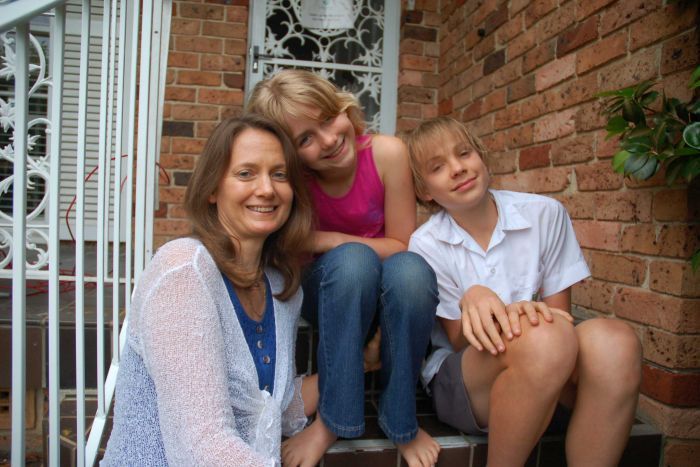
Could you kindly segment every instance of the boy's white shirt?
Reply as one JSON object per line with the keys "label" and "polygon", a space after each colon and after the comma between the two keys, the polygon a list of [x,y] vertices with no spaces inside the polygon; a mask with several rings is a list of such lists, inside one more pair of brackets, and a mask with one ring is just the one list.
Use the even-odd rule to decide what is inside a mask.
{"label": "boy's white shirt", "polygon": [[[498,210],[498,220],[486,252],[445,210],[435,214],[412,235],[408,249],[423,256],[436,272],[439,294],[437,316],[453,320],[461,319],[459,303],[465,291],[476,284],[490,288],[507,304],[523,300],[531,300],[538,295],[545,297],[558,293],[590,275],[576,238],[571,221],[563,205],[554,199],[540,195],[490,189]],[[436,321],[431,336],[434,351],[429,357],[422,371],[423,383],[428,385],[444,360],[453,350],[440,323]]]}

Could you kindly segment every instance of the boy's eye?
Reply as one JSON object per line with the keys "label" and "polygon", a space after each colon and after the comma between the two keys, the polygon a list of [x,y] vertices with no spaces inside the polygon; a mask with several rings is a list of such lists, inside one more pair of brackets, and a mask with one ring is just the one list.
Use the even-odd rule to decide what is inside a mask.
{"label": "boy's eye", "polygon": [[287,182],[288,178],[286,171],[280,170],[276,171],[275,171],[271,174],[271,178],[276,181]]}
{"label": "boy's eye", "polygon": [[443,164],[434,164],[429,167],[429,171],[433,173],[438,172],[443,166]]}

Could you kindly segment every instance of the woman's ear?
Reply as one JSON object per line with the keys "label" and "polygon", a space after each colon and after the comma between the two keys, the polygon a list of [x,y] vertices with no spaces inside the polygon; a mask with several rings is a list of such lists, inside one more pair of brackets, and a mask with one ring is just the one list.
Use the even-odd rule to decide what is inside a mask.
{"label": "woman's ear", "polygon": [[216,192],[215,192],[211,194],[208,199],[210,204],[216,204],[217,202],[217,197]]}

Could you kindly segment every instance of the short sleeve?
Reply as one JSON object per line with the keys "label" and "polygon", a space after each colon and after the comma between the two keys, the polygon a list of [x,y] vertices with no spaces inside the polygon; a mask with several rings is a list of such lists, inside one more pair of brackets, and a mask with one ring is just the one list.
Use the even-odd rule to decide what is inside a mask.
{"label": "short sleeve", "polygon": [[450,272],[442,255],[438,248],[437,243],[434,239],[413,235],[410,240],[408,250],[421,255],[432,268],[436,275],[438,288],[439,302],[436,312],[436,315],[443,318],[453,320],[461,319],[461,313],[459,304],[463,293],[458,283]]}
{"label": "short sleeve", "polygon": [[543,266],[543,273],[542,292],[544,297],[550,296],[559,292],[588,277],[590,272],[580,248],[570,219],[566,210],[562,204],[553,200],[552,207],[548,214],[548,226],[542,228],[546,232],[545,249],[542,260]]}

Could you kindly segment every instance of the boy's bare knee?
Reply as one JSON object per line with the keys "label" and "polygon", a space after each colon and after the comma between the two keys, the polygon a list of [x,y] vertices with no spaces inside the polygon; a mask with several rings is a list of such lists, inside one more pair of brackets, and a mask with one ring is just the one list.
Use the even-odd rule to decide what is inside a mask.
{"label": "boy's bare knee", "polygon": [[573,326],[563,318],[555,316],[554,322],[550,323],[541,319],[539,324],[535,326],[531,325],[525,316],[521,318],[522,335],[516,338],[511,342],[505,354],[511,353],[509,363],[516,366],[534,380],[538,380],[545,384],[562,384],[569,378],[575,366],[578,350],[577,340]]}

